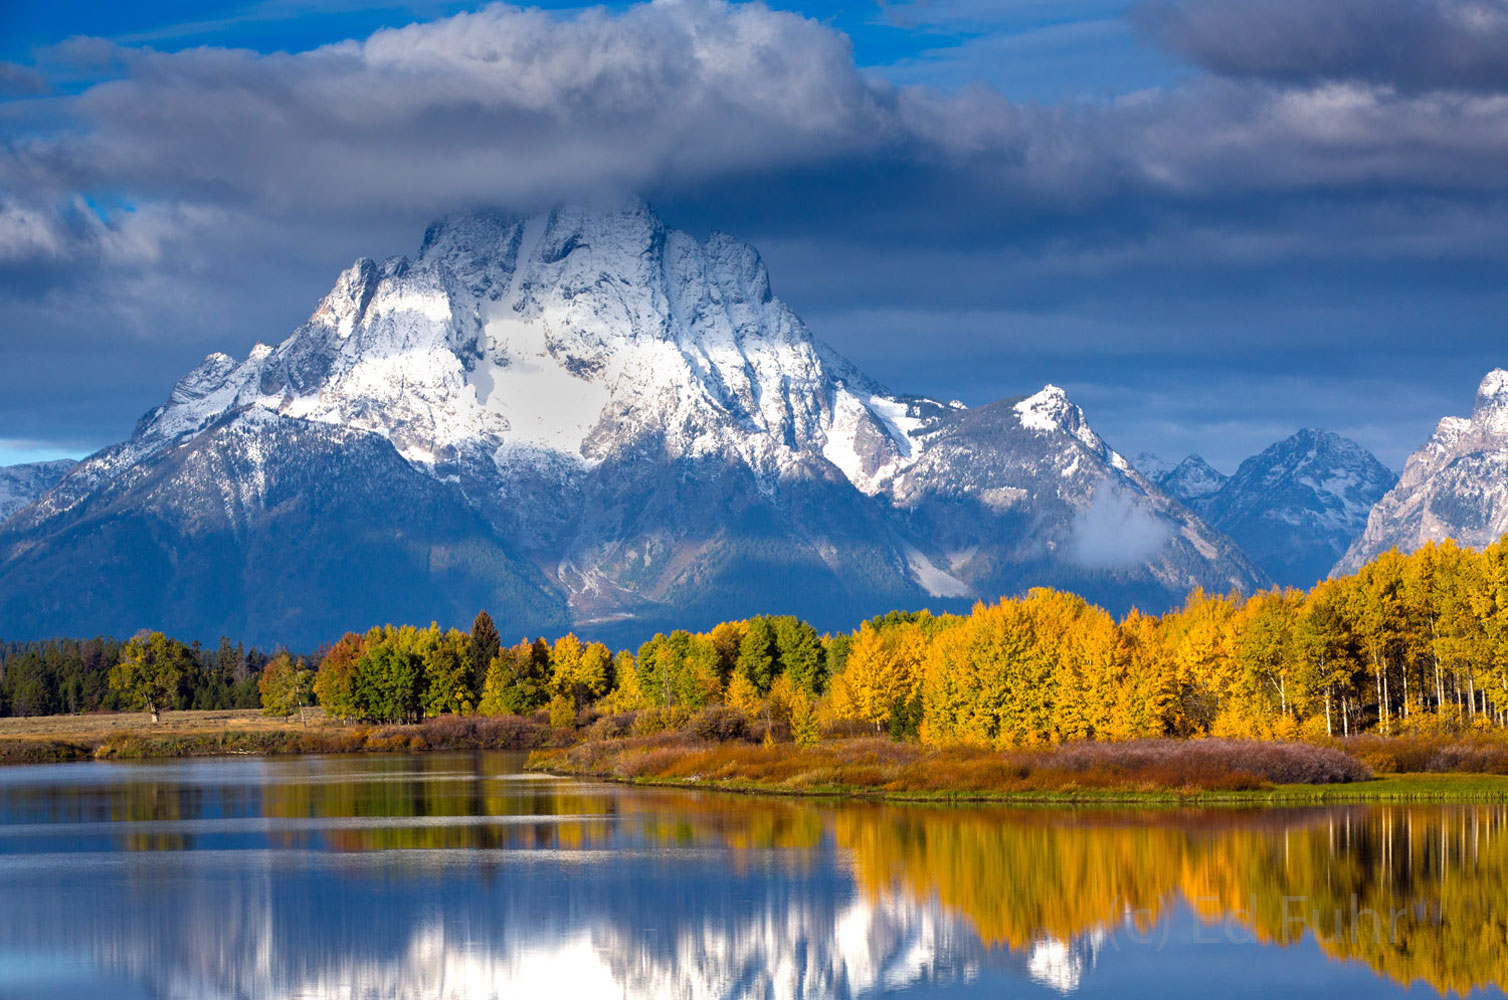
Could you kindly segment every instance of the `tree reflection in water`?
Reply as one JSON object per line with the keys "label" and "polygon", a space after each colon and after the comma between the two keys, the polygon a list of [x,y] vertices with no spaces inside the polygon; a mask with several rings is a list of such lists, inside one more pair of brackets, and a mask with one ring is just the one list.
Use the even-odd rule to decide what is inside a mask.
{"label": "tree reflection in water", "polygon": [[645,790],[520,775],[508,755],[434,755],[11,770],[0,775],[0,971],[8,954],[82,956],[167,996],[517,995],[562,976],[587,994],[846,996],[922,983],[938,988],[996,974],[1072,991],[1105,948],[1187,920],[1190,934],[1214,942],[1250,941],[1266,963],[1297,960],[1296,943],[1403,984],[1423,981],[1441,993],[1508,984],[1508,807],[1498,805],[1256,810],[1102,810],[912,807]]}

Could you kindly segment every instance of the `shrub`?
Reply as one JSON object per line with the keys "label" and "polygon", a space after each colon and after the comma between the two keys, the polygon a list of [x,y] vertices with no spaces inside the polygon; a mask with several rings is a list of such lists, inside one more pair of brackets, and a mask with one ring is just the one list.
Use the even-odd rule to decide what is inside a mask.
{"label": "shrub", "polygon": [[637,713],[633,712],[600,715],[586,727],[586,739],[597,741],[624,737],[630,732]]}
{"label": "shrub", "polygon": [[727,706],[710,706],[702,710],[692,717],[687,727],[688,732],[701,739],[720,742],[746,739],[750,730],[749,719],[745,713],[739,709]]}
{"label": "shrub", "polygon": [[631,732],[635,735],[648,735],[682,729],[691,717],[690,710],[683,707],[652,707],[639,712],[633,722]]}
{"label": "shrub", "polygon": [[1353,756],[1369,764],[1375,771],[1396,773],[1459,772],[1508,774],[1508,739],[1501,733],[1452,733],[1442,732],[1420,732],[1388,737],[1372,734],[1352,737],[1341,742],[1345,749]]}
{"label": "shrub", "polygon": [[1127,775],[1144,772],[1163,784],[1180,775],[1198,783],[1217,773],[1232,774],[1244,772],[1273,783],[1344,783],[1370,779],[1373,772],[1366,764],[1337,749],[1299,742],[1272,742],[1226,739],[1151,739],[1117,743],[1074,742],[1048,752],[1053,766],[1070,771],[1100,770]]}
{"label": "shrub", "polygon": [[556,737],[550,728],[530,719],[517,716],[465,716],[443,715],[425,721],[416,727],[417,733],[431,749],[535,749],[557,742]]}
{"label": "shrub", "polygon": [[563,695],[557,695],[550,702],[548,706],[548,719],[551,726],[556,728],[575,729],[577,722],[577,713],[573,701]]}

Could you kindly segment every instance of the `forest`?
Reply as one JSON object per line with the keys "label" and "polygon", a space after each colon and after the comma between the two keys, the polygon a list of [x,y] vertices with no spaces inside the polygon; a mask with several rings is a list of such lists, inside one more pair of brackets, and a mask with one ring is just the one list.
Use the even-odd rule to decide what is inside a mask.
{"label": "forest", "polygon": [[[37,716],[137,709],[125,692],[110,685],[110,674],[120,663],[127,643],[99,636],[91,639],[66,639],[36,642],[0,642],[0,716]],[[225,637],[211,650],[198,644],[173,643],[176,678],[168,707],[188,709],[258,708],[261,704],[258,681],[270,656],[254,648],[249,650]]]}
{"label": "forest", "polygon": [[1389,551],[1350,576],[1318,582],[1312,589],[1217,595],[1196,591],[1178,608],[1158,616],[1132,611],[1120,620],[1071,594],[1045,589],[977,606],[966,616],[897,611],[865,622],[854,632],[824,635],[792,615],[724,622],[706,632],[676,631],[655,636],[634,650],[616,650],[571,635],[503,644],[487,612],[479,613],[470,631],[392,624],[346,635],[314,657],[244,651],[225,640],[212,652],[152,632],[121,643],[104,639],[0,646],[0,711],[11,714],[259,705],[277,715],[317,702],[330,717],[371,722],[411,722],[442,715],[528,715],[547,712],[553,726],[575,727],[601,714],[639,712],[648,724],[677,725],[708,706],[726,706],[804,745],[832,732],[869,732],[930,745],[1039,746],[1071,741],[1183,736],[1290,739],[1502,728],[1508,717],[1508,540],[1478,552],[1447,541],[1405,555]]}

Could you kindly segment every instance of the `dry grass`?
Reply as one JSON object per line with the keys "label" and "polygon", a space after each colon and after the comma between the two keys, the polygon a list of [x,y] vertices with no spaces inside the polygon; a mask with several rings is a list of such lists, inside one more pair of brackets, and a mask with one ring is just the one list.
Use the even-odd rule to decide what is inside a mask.
{"label": "dry grass", "polygon": [[441,717],[418,724],[379,727],[346,725],[311,714],[306,724],[293,719],[272,718],[244,711],[190,711],[165,713],[157,726],[146,715],[123,713],[0,720],[0,763],[44,763],[79,759],[208,756],[239,754],[296,754],[478,749],[534,749],[565,744],[570,736],[535,720],[512,717]]}
{"label": "dry grass", "polygon": [[1379,773],[1451,773],[1508,774],[1508,735],[1487,732],[1459,734],[1416,734],[1388,737],[1372,734],[1352,737],[1338,741],[1338,745],[1352,756],[1366,763]]}
{"label": "dry grass", "polygon": [[613,739],[589,739],[543,762],[552,769],[632,780],[672,781],[796,791],[866,791],[886,793],[994,794],[1107,790],[1199,792],[1256,790],[1274,783],[1334,783],[1364,780],[1372,775],[1365,766],[1337,750],[1299,743],[1269,744],[1211,740],[1151,740],[1117,744],[1083,743],[1036,750],[995,751],[969,747],[931,748],[874,737],[830,740],[808,747],[712,741],[685,730]]}
{"label": "dry grass", "polygon": [[[223,731],[230,729],[245,731],[283,731],[302,728],[298,716],[288,719],[265,716],[253,709],[207,711],[167,711],[161,717],[161,722],[154,725],[146,713],[100,713],[17,718],[0,718],[0,740],[21,739],[88,740],[126,732],[148,731],[165,735],[181,735]],[[310,726],[336,725],[325,721],[321,709],[308,709],[306,713]]]}

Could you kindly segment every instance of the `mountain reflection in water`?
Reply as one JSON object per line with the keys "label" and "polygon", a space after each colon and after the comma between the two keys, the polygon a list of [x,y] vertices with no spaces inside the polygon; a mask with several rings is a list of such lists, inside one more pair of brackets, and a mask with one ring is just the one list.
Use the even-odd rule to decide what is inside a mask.
{"label": "mountain reflection in water", "polygon": [[0,769],[0,996],[154,997],[850,997],[884,993],[1204,996],[1216,982],[1224,995],[1327,995],[1348,987],[1375,996],[1423,982],[1435,992],[1500,991],[1508,976],[1508,808],[1498,805],[1259,810],[1091,810],[878,806],[636,789],[521,774],[517,755],[439,755],[74,765]]}

